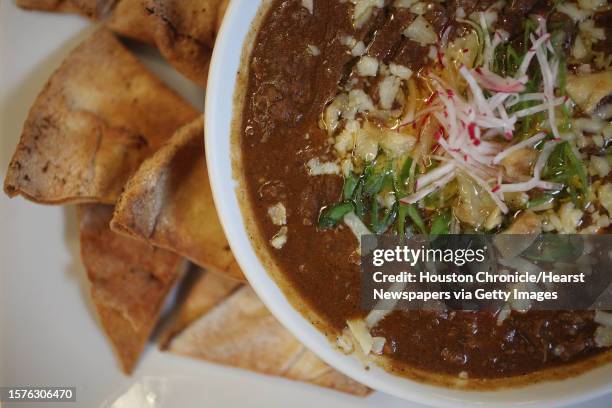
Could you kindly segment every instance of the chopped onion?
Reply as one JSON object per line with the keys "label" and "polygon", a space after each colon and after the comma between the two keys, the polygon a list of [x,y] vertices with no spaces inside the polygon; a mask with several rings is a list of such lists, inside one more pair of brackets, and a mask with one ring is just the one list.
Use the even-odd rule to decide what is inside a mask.
{"label": "chopped onion", "polygon": [[371,76],[373,77],[377,75],[379,66],[379,63],[377,59],[372,57],[367,56],[363,56],[357,64],[357,71],[359,75],[364,77]]}
{"label": "chopped onion", "polygon": [[404,31],[403,34],[410,39],[424,45],[436,44],[437,37],[430,23],[422,16],[418,16]]}

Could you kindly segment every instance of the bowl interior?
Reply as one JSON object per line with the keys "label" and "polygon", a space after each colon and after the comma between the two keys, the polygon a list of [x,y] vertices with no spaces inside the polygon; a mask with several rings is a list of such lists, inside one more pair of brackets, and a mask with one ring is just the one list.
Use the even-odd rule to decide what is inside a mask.
{"label": "bowl interior", "polygon": [[293,308],[262,265],[248,237],[236,192],[237,181],[233,174],[231,158],[231,138],[234,92],[237,87],[237,70],[247,68],[241,64],[243,45],[263,0],[232,0],[227,12],[215,46],[209,76],[206,101],[206,150],[207,162],[214,199],[223,227],[233,252],[254,290],[276,318],[304,344],[334,368],[370,387],[405,399],[434,406],[455,407],[466,405],[527,406],[547,407],[565,405],[596,397],[612,391],[612,363],[598,368],[577,377],[562,381],[540,383],[529,387],[481,392],[454,390],[422,384],[408,379],[392,375],[377,367],[366,370],[355,357],[342,354],[298,312]]}

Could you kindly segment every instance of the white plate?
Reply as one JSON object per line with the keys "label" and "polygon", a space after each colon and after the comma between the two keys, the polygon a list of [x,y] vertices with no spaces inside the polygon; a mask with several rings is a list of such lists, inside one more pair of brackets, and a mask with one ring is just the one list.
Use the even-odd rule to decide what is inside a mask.
{"label": "white plate", "polygon": [[[124,404],[120,406],[139,407],[218,407],[310,407],[314,406],[355,407],[398,407],[414,406],[380,393],[363,400],[308,385],[223,367],[159,352],[153,345],[148,349],[133,377],[122,376],[108,342],[101,333],[88,296],[88,285],[80,261],[74,208],[36,206],[22,199],[10,200],[0,192],[0,385],[49,385],[77,387],[77,403],[64,405],[68,407],[93,407],[108,406],[132,388],[131,398],[141,390],[147,390],[157,397],[158,404]],[[11,0],[0,0],[0,182],[3,178],[29,108],[47,79],[71,49],[92,29],[89,23],[79,17],[22,11],[16,8]],[[197,106],[202,105],[203,97],[199,89],[173,72],[155,53],[139,48],[139,54],[152,69]],[[601,408],[610,406],[612,399],[608,398],[588,405],[589,408]],[[12,405],[25,408],[28,404]]]}
{"label": "white plate", "polygon": [[299,313],[289,303],[279,288],[268,274],[257,256],[247,233],[235,190],[238,184],[232,170],[230,134],[233,118],[233,105],[237,71],[246,67],[241,66],[242,43],[249,33],[251,25],[263,0],[233,0],[228,10],[218,38],[211,65],[208,85],[206,123],[206,133],[215,137],[206,137],[206,151],[209,174],[216,206],[231,247],[251,285],[269,309],[297,338],[329,364],[346,374],[375,389],[413,401],[443,407],[459,407],[467,405],[517,407],[515,406],[548,407],[567,405],[599,397],[612,390],[612,365],[600,367],[585,374],[563,382],[548,382],[518,389],[482,392],[471,392],[431,386],[392,375],[377,367],[365,370],[355,356],[347,356],[340,352]]}

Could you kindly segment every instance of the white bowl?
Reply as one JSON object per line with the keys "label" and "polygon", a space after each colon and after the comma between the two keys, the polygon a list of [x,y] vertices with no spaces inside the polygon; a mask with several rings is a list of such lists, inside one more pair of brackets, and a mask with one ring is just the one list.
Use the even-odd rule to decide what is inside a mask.
{"label": "white bowl", "polygon": [[236,192],[237,182],[232,169],[230,137],[232,125],[234,93],[237,85],[237,73],[239,68],[246,69],[241,64],[243,45],[263,0],[232,0],[227,12],[215,46],[209,75],[206,99],[206,152],[208,169],[215,203],[230,246],[252,287],[271,312],[293,335],[330,365],[350,377],[374,389],[412,401],[438,407],[486,406],[515,407],[549,407],[573,404],[612,392],[612,364],[599,367],[579,376],[562,381],[545,382],[522,388],[505,389],[497,391],[464,391],[428,385],[390,374],[377,366],[367,371],[355,357],[342,354],[292,306],[269,275],[258,257],[248,236]]}

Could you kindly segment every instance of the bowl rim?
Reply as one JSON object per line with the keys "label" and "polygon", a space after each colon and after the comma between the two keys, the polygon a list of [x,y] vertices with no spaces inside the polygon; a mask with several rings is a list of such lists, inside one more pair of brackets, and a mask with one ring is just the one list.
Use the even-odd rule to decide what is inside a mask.
{"label": "bowl rim", "polygon": [[[440,407],[457,407],[469,404],[476,406],[487,406],[492,405],[510,407],[522,406],[557,407],[583,402],[612,392],[612,383],[601,382],[612,374],[612,364],[598,367],[578,376],[559,381],[544,382],[525,387],[486,391],[477,391],[450,389],[426,384],[391,374],[376,366],[367,371],[354,355],[347,356],[340,352],[298,311],[290,303],[265,268],[250,240],[237,194],[238,182],[234,173],[231,141],[234,113],[234,98],[238,82],[238,70],[246,68],[241,65],[244,47],[261,6],[271,0],[231,0],[218,34],[211,60],[205,102],[205,134],[216,137],[205,137],[206,161],[215,205],[223,228],[231,248],[249,283],[272,314],[299,340],[328,364],[344,374],[372,388],[413,402]],[[598,377],[600,381],[591,382]]]}

